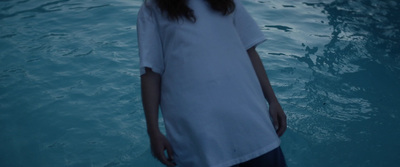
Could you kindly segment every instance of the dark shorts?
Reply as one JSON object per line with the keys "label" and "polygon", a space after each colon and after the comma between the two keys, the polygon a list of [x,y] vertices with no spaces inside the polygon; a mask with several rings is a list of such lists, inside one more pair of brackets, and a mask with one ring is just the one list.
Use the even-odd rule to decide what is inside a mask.
{"label": "dark shorts", "polygon": [[284,156],[280,147],[277,148],[267,153],[255,158],[245,162],[232,166],[233,167],[287,167]]}

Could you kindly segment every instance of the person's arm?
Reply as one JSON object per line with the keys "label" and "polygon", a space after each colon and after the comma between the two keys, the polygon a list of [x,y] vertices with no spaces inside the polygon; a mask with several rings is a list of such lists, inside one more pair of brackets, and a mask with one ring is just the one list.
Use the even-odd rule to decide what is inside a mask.
{"label": "person's arm", "polygon": [[252,64],[257,76],[263,91],[264,97],[265,97],[269,104],[269,111],[273,121],[273,123],[276,129],[278,136],[282,136],[285,131],[287,127],[286,116],[283,110],[276,97],[269,80],[268,77],[261,60],[257,52],[253,46],[252,48],[248,49],[247,52],[250,58]]}
{"label": "person's arm", "polygon": [[[161,76],[158,74],[153,72],[150,68],[146,68],[146,73],[141,76],[141,81],[142,101],[145,114],[146,121],[147,127],[147,131],[150,138],[151,148],[153,155],[160,161],[164,164],[168,166],[176,166],[173,162],[173,150],[165,136],[161,133],[159,128],[158,121],[158,116],[160,100],[161,84]],[[168,158],[164,155],[164,150],[167,150]]]}

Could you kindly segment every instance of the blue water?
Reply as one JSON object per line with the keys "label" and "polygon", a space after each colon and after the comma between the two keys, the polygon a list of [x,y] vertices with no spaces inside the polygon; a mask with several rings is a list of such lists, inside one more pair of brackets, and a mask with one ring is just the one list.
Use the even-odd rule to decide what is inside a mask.
{"label": "blue water", "polygon": [[[0,8],[0,167],[17,167],[91,166],[100,167],[135,166],[151,166],[156,167],[163,166],[151,157],[145,126],[145,121],[141,105],[136,34],[136,14],[142,1],[104,0],[91,1],[87,0],[1,0]],[[289,118],[288,130],[282,138],[282,147],[290,167],[316,167],[359,166],[363,167],[396,166],[400,163],[400,115],[399,111],[400,105],[400,2],[393,0],[303,0],[296,1],[244,0],[243,2],[269,40],[257,47],[276,93]]]}

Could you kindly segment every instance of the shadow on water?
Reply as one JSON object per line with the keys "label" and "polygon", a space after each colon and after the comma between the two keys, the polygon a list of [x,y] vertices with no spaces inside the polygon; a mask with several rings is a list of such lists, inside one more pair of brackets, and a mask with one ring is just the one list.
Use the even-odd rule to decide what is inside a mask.
{"label": "shadow on water", "polygon": [[[393,166],[400,157],[398,150],[400,146],[396,140],[400,135],[399,131],[394,131],[392,127],[399,127],[400,87],[400,19],[400,5],[398,1],[355,0],[351,1],[343,0],[336,0],[329,4],[319,3],[304,3],[305,5],[323,8],[322,12],[328,16],[329,25],[333,27],[330,42],[325,45],[322,51],[317,51],[322,48],[302,45],[305,49],[305,56],[295,58],[306,64],[313,74],[313,78],[305,84],[307,109],[312,115],[314,123],[306,123],[295,129],[304,135],[313,135],[317,143],[310,144],[311,150],[325,151],[330,154],[314,154],[314,158],[328,160],[320,163],[325,163],[337,165],[350,166],[357,164],[356,166]],[[330,139],[324,140],[316,140],[324,137]],[[316,162],[310,166],[318,166]],[[307,130],[297,130],[302,128]]]}

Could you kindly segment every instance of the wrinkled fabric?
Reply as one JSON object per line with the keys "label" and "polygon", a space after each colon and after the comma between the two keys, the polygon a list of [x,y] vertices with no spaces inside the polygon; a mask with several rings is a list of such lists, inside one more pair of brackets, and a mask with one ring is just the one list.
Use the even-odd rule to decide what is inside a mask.
{"label": "wrinkled fabric", "polygon": [[164,120],[166,131],[166,135],[174,150],[174,158],[178,166],[188,167],[229,166],[252,159],[278,147],[280,142],[271,122],[268,112],[268,105],[264,97],[258,80],[246,50],[263,42],[265,38],[258,26],[244,8],[240,1],[235,1],[236,7],[234,12],[225,16],[218,12],[211,9],[206,1],[194,0],[188,0],[188,6],[193,9],[196,17],[196,23],[183,19],[174,22],[168,19],[165,12],[161,12],[154,2],[150,0],[143,4],[138,14],[137,26],[138,36],[141,74],[145,73],[144,67],[150,68],[161,75],[161,110]]}

